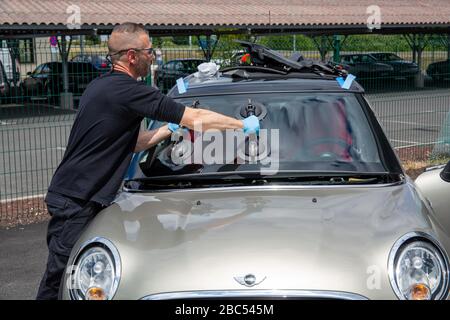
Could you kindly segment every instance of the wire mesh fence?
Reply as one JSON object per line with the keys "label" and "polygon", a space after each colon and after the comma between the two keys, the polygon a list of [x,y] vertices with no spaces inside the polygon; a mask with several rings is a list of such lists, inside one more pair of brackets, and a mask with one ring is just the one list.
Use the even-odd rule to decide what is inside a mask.
{"label": "wire mesh fence", "polygon": [[[402,160],[409,161],[445,161],[449,152],[450,138],[450,68],[448,35],[425,35],[421,37],[368,35],[358,36],[326,36],[308,37],[300,35],[266,36],[257,37],[231,35],[210,39],[210,43],[194,37],[175,37],[153,38],[153,47],[157,50],[152,76],[144,80],[166,92],[175,85],[176,79],[197,71],[197,66],[209,58],[223,68],[249,62],[242,59],[245,53],[235,39],[254,41],[278,51],[288,57],[299,50],[305,58],[329,61],[357,76],[357,80],[365,87],[368,99]],[[63,157],[70,130],[77,111],[80,97],[90,81],[108,71],[111,65],[105,58],[107,52],[106,39],[87,39],[73,38],[66,41],[59,39],[40,38],[10,41],[0,41],[0,226],[34,222],[46,218],[46,211],[43,199],[54,171]],[[68,49],[67,64],[63,63],[62,45]]]}

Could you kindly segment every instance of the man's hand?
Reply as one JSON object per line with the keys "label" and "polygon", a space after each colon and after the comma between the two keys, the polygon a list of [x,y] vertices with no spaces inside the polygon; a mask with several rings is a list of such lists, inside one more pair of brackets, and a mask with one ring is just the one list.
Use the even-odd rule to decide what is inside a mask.
{"label": "man's hand", "polygon": [[259,134],[259,121],[256,116],[250,117],[243,120],[240,120],[217,113],[209,110],[186,107],[185,111],[180,124],[191,129],[195,130],[200,128],[202,132],[212,129],[220,130],[233,129],[244,129],[244,132]]}
{"label": "man's hand", "polygon": [[259,136],[260,126],[259,120],[255,115],[251,115],[253,116],[248,117],[243,120],[243,126],[244,134],[250,134],[254,133]]}

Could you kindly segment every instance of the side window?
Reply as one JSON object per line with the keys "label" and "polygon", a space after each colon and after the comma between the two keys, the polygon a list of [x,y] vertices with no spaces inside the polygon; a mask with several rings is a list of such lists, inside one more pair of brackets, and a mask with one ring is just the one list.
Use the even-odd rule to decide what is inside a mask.
{"label": "side window", "polygon": [[194,69],[195,61],[185,61],[183,65],[183,70],[185,71],[189,71]]}
{"label": "side window", "polygon": [[49,74],[51,71],[50,67],[48,67],[50,66],[46,64],[44,65],[43,66],[41,72],[43,74]]}
{"label": "side window", "polygon": [[163,68],[168,71],[173,71],[174,67],[174,63],[172,62],[167,63],[166,66],[165,64]]}
{"label": "side window", "polygon": [[360,63],[361,61],[361,56],[356,55],[352,57],[352,62],[355,63]]}
{"label": "side window", "polygon": [[186,69],[181,61],[180,61],[176,63],[175,66],[175,70],[177,71],[181,71],[181,72],[185,70]]}
{"label": "side window", "polygon": [[41,73],[44,66],[45,65],[39,65],[33,72],[34,75],[37,75]]}
{"label": "side window", "polygon": [[50,69],[48,65],[46,64],[42,64],[35,69],[34,68],[33,75],[38,76],[36,75],[41,75],[50,73]]}
{"label": "side window", "polygon": [[361,62],[366,63],[371,62],[370,58],[368,57],[370,56],[365,55],[361,57]]}
{"label": "side window", "polygon": [[376,56],[375,54],[375,58],[380,61],[385,61],[385,55],[383,54],[377,54]]}

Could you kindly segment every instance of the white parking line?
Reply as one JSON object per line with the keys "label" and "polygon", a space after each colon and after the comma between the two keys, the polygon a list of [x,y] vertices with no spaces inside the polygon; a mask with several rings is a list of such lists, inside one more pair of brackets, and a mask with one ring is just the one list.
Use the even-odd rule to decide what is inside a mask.
{"label": "white parking line", "polygon": [[401,143],[416,144],[420,144],[420,142],[410,141],[400,140],[394,139],[390,139],[390,141],[401,142]]}
{"label": "white parking line", "polygon": [[10,122],[0,121],[0,125],[12,125],[17,123],[15,122]]}
{"label": "white parking line", "polygon": [[65,151],[66,149],[66,147],[64,147],[58,146],[60,147],[55,147],[43,149],[41,150],[58,150]]}
{"label": "white parking line", "polygon": [[398,123],[412,125],[420,126],[435,127],[441,127],[441,125],[425,124],[414,122],[401,121],[395,120],[382,120],[383,122],[387,122]]}
{"label": "white parking line", "polygon": [[19,201],[22,200],[26,200],[38,198],[42,198],[47,194],[39,194],[37,195],[29,196],[19,197],[15,198],[7,199],[0,200],[0,202],[1,204],[9,202]]}
{"label": "white parking line", "polygon": [[414,147],[422,146],[431,145],[439,143],[443,143],[443,141],[434,141],[436,142],[424,143],[420,143],[408,145],[403,146],[395,147],[395,149],[399,149],[403,148]]}

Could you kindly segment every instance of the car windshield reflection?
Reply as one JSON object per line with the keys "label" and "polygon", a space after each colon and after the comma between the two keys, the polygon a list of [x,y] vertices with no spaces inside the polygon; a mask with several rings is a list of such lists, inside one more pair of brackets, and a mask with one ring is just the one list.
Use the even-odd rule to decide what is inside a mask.
{"label": "car windshield reflection", "polygon": [[[181,131],[178,138],[168,139],[149,151],[140,162],[140,170],[135,178],[200,174],[204,176],[216,173],[240,173],[244,174],[255,173],[259,174],[266,168],[276,168],[272,174],[287,172],[310,172],[321,173],[334,172],[367,173],[386,172],[380,157],[375,139],[364,111],[355,95],[351,93],[284,93],[280,94],[256,93],[252,94],[226,95],[198,97],[196,101],[199,108],[206,108],[230,116],[243,119],[248,115],[249,107],[261,120],[261,132],[259,137],[254,140],[245,136],[239,143],[239,137],[233,136],[218,132],[201,135],[193,132]],[[251,158],[251,141],[257,141],[257,156]],[[177,100],[186,105],[191,105],[194,99]],[[200,157],[196,157],[193,150],[201,145]],[[153,128],[164,125],[156,122]],[[203,139],[199,143],[196,139]]]}

